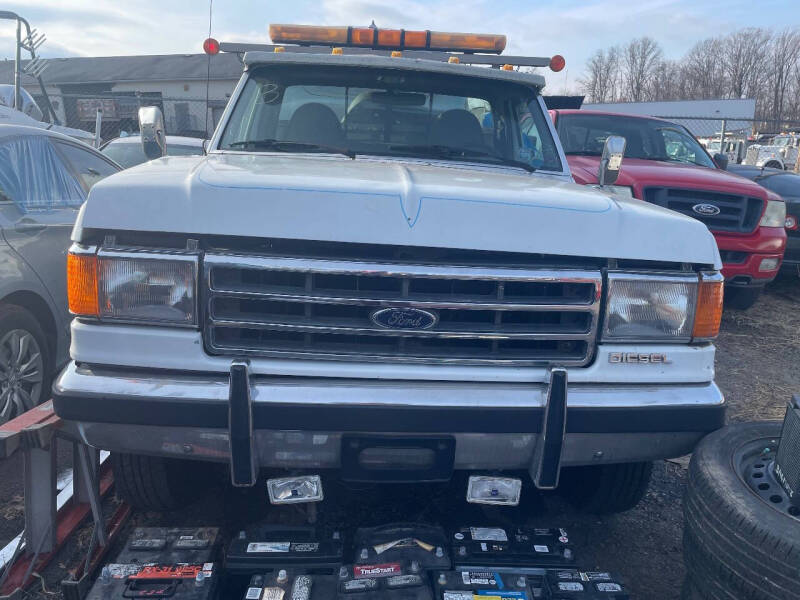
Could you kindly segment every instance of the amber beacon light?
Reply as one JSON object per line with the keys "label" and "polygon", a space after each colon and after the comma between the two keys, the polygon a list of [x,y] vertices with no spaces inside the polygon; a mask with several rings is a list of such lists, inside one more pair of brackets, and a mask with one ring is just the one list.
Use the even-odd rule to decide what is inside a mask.
{"label": "amber beacon light", "polygon": [[333,45],[343,47],[401,50],[408,49],[501,54],[506,46],[506,35],[437,32],[433,31],[415,31],[400,29],[381,29],[373,27],[358,27],[344,26],[338,27],[295,25],[270,25],[269,30],[272,41],[276,44],[288,43],[302,45]]}

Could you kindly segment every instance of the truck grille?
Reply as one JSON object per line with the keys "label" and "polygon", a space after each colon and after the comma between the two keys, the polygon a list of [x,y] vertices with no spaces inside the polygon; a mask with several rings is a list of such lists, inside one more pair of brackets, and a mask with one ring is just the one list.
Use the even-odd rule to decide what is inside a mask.
{"label": "truck grille", "polygon": [[[684,189],[652,187],[644,189],[644,199],[649,202],[681,213],[697,219],[706,224],[709,229],[713,231],[736,232],[745,233],[753,231],[757,225],[762,213],[763,203],[761,199],[732,194],[692,189]],[[703,215],[694,211],[693,207],[700,204],[709,204],[718,208],[720,212],[715,215]]]}
{"label": "truck grille", "polygon": [[[597,328],[601,285],[600,271],[524,269],[418,265],[273,257],[205,254],[204,268],[207,291],[205,342],[208,353],[216,354],[340,360],[462,364],[585,365],[591,360]],[[387,308],[424,310],[436,317],[436,324],[426,329],[382,327],[371,318],[376,311]]]}

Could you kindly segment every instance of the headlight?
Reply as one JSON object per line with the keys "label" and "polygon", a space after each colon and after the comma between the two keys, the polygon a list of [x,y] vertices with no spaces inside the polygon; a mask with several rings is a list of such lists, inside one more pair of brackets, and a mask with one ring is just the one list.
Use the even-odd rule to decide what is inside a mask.
{"label": "headlight", "polygon": [[671,276],[659,277],[621,273],[610,273],[608,283],[607,308],[603,336],[605,340],[632,341],[688,341],[691,337],[697,298],[698,279],[696,275],[688,277]]}
{"label": "headlight", "polygon": [[623,273],[609,273],[607,303],[603,336],[604,341],[651,342],[678,342],[711,340],[718,335],[723,307],[723,277],[718,273],[704,273],[688,276],[654,276]]}
{"label": "headlight", "polygon": [[102,251],[96,255],[89,252],[80,252],[73,248],[68,258],[68,291],[70,311],[77,315],[98,317],[102,320],[130,322],[143,322],[153,324],[194,326],[197,322],[196,282],[197,278],[197,256],[190,256]]}
{"label": "headlight", "polygon": [[776,200],[768,200],[766,209],[760,222],[760,226],[765,227],[784,227],[786,219],[786,206],[785,202]]}

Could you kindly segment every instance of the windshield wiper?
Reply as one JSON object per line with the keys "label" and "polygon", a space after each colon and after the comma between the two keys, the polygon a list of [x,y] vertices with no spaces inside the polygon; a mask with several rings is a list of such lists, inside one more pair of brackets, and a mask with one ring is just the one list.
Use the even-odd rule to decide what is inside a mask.
{"label": "windshield wiper", "polygon": [[246,140],[236,141],[228,144],[228,148],[245,148],[261,150],[273,150],[279,152],[287,152],[330,153],[341,154],[353,159],[355,158],[356,154],[353,150],[320,144],[271,139],[258,139],[254,140]]}
{"label": "windshield wiper", "polygon": [[533,172],[537,169],[529,164],[524,162],[511,159],[507,159],[484,151],[433,144],[434,145],[396,145],[388,147],[390,151],[408,153],[413,155],[426,156],[448,159],[459,158],[470,159],[468,158],[489,159],[500,164],[521,168],[529,172]]}

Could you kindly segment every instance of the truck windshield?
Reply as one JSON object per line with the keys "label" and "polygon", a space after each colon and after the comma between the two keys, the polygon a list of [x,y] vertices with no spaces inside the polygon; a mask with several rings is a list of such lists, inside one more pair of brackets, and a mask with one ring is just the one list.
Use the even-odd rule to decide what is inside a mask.
{"label": "truck windshield", "polygon": [[561,115],[558,120],[558,133],[564,147],[565,154],[598,156],[602,154],[605,139],[611,135],[626,137],[625,157],[649,160],[679,162],[712,168],[716,168],[710,157],[693,136],[681,126],[660,120],[610,115],[585,113]]}
{"label": "truck windshield", "polygon": [[358,154],[387,156],[433,158],[440,160],[503,164],[534,170],[562,171],[562,167],[546,116],[539,103],[536,90],[523,85],[479,78],[387,69],[338,67],[292,68],[281,65],[256,70],[248,79],[222,135],[219,149],[274,152],[336,152],[354,156]]}

